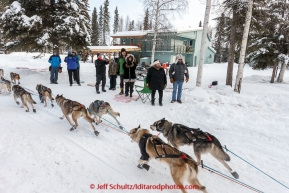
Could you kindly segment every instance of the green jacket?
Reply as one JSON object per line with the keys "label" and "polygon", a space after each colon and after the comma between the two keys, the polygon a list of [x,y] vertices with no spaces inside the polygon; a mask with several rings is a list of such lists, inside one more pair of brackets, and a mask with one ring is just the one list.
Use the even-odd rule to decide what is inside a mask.
{"label": "green jacket", "polygon": [[125,61],[125,58],[121,57],[119,57],[118,61],[117,74],[121,75],[125,74],[124,73],[123,65]]}

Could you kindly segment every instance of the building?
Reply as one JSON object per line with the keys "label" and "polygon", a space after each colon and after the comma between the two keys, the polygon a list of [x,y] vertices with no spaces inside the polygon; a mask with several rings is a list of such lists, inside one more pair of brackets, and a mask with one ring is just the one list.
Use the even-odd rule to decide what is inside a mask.
{"label": "building", "polygon": [[[201,44],[202,36],[202,32],[203,28],[195,28],[197,29],[178,30],[174,30],[163,32],[159,32],[156,40],[156,44],[155,59],[159,59],[161,62],[165,62],[174,63],[177,54],[181,54],[184,56],[188,66],[196,66],[199,64]],[[153,47],[153,31],[149,30],[145,31],[130,31],[118,32],[111,35],[111,36],[117,44],[114,43],[114,45],[125,46],[138,46],[142,50],[137,52],[132,52],[137,58],[139,63],[145,62],[150,64],[152,45]],[[211,64],[214,62],[214,58],[216,51],[210,47],[211,43],[209,36],[207,36],[205,56],[205,64]]]}

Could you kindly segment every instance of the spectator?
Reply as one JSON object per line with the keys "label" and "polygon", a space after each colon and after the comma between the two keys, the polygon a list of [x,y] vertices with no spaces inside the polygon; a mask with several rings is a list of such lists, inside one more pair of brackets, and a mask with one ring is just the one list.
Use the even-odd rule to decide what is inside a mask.
{"label": "spectator", "polygon": [[102,91],[105,92],[106,92],[105,88],[106,80],[106,65],[108,64],[108,60],[107,59],[103,59],[102,55],[99,53],[98,52],[97,57],[98,57],[96,61],[95,59],[96,76],[96,86],[95,84],[97,94],[100,94],[99,87],[100,81],[102,84]]}
{"label": "spectator", "polygon": [[61,59],[55,50],[54,52],[53,50],[53,55],[51,56],[50,57],[48,61],[51,65],[51,68],[50,73],[51,71],[50,80],[50,84],[58,84],[58,72],[59,68],[61,65]]}
{"label": "spectator", "polygon": [[108,73],[110,78],[110,86],[109,90],[116,90],[116,86],[117,70],[117,63],[113,61],[109,64],[109,69]]}
{"label": "spectator", "polygon": [[68,56],[66,56],[64,61],[67,63],[67,66],[69,78],[70,86],[72,86],[72,73],[76,78],[77,82],[80,87],[81,85],[77,76],[77,70],[76,72],[77,66],[76,62],[77,60],[75,56],[76,55],[73,55],[71,51],[68,51]]}
{"label": "spectator", "polygon": [[[76,73],[79,80],[80,83],[80,72],[79,74],[80,66],[80,56],[76,54],[78,53],[76,51],[72,51],[72,53],[76,58],[77,61],[76,62],[77,66]],[[74,77],[74,81],[77,82],[76,77],[75,75]]]}
{"label": "spectator", "polygon": [[147,86],[151,91],[152,89],[151,99],[151,103],[154,107],[155,103],[155,94],[158,89],[159,97],[159,105],[162,106],[163,92],[167,84],[167,81],[164,69],[162,68],[159,60],[158,60],[154,62],[151,68],[149,68],[147,76]]}
{"label": "spectator", "polygon": [[[173,83],[173,88],[172,99],[171,103],[177,102],[181,104],[182,103],[181,99],[182,93],[182,88],[184,80],[184,76],[186,76],[186,80],[184,81],[188,82],[189,80],[189,74],[187,66],[186,67],[185,62],[183,56],[180,54],[179,53],[176,57],[176,62],[171,65],[169,70],[170,82]],[[176,91],[177,93],[177,99],[176,96]],[[177,91],[178,89],[178,93]]]}
{"label": "spectator", "polygon": [[135,58],[132,54],[128,54],[125,59],[125,63],[124,61],[123,66],[124,73],[123,80],[125,83],[125,96],[128,96],[129,91],[130,93],[130,97],[132,97],[134,83],[136,80],[136,75],[135,71],[137,64],[135,62]]}
{"label": "spectator", "polygon": [[125,63],[125,59],[127,55],[127,53],[125,49],[123,48],[122,47],[118,61],[117,74],[118,75],[120,76],[120,90],[121,90],[119,94],[120,95],[124,94],[123,90],[124,86],[124,71],[123,64]]}

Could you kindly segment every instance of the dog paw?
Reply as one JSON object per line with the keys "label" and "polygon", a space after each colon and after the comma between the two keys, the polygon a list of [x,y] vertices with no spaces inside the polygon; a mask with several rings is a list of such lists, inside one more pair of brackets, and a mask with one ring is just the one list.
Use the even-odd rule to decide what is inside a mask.
{"label": "dog paw", "polygon": [[19,105],[21,104],[17,101],[16,104]]}
{"label": "dog paw", "polygon": [[24,111],[28,112],[30,111],[26,110]]}
{"label": "dog paw", "polygon": [[74,126],[69,130],[72,131],[74,130]]}
{"label": "dog paw", "polygon": [[61,120],[63,120],[63,117],[60,117]]}
{"label": "dog paw", "polygon": [[36,109],[33,109],[33,112],[36,113]]}
{"label": "dog paw", "polygon": [[99,134],[99,132],[98,131],[94,131],[94,133],[97,137]]}
{"label": "dog paw", "polygon": [[55,105],[51,104],[52,107],[55,107],[53,106]]}

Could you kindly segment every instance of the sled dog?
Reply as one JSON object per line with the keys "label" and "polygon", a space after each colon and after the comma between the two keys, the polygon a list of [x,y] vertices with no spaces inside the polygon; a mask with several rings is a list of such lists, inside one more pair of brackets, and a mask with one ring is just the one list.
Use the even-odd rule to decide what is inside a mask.
{"label": "sled dog", "polygon": [[221,144],[217,138],[209,133],[203,131],[199,129],[195,129],[179,124],[174,124],[164,119],[154,122],[155,123],[149,127],[155,131],[159,131],[168,141],[171,145],[178,149],[181,146],[188,145],[193,147],[195,156],[196,156],[198,165],[202,164],[201,163],[201,154],[209,153],[226,167],[230,172],[234,178],[238,179],[239,177],[238,173],[232,170],[229,166],[225,161],[230,161],[230,157],[223,149]]}
{"label": "sled dog", "polygon": [[16,73],[11,72],[10,74],[11,82],[15,84],[16,84],[16,80],[18,80],[18,84],[20,84],[20,75]]}
{"label": "sled dog", "polygon": [[[145,129],[141,129],[139,125],[139,127],[132,129],[129,133],[129,135],[134,142],[138,143],[141,151],[142,155],[138,162],[139,163],[138,168],[144,168],[148,170],[149,166],[147,164],[150,159],[154,159],[158,160],[163,163],[165,163],[169,166],[171,175],[176,185],[180,187],[184,187],[184,182],[187,181],[197,189],[205,193],[207,193],[205,186],[201,185],[197,177],[198,170],[198,166],[196,162],[192,158],[186,154],[171,146],[162,141],[160,138],[149,133],[149,130]],[[188,193],[184,188],[180,188],[183,193]]]}
{"label": "sled dog", "polygon": [[3,82],[0,82],[0,95],[4,89],[5,93],[5,95],[7,95],[9,91],[8,90],[8,85]]}
{"label": "sled dog", "polygon": [[52,90],[49,88],[41,84],[37,84],[36,89],[38,91],[39,97],[41,101],[44,101],[45,105],[44,107],[47,107],[47,103],[46,98],[48,97],[51,101],[51,106],[54,107],[53,102],[54,98],[52,96]]}
{"label": "sled dog", "polygon": [[36,114],[36,108],[35,110],[33,104],[36,104],[36,102],[32,99],[31,94],[24,89],[20,86],[19,85],[15,85],[12,88],[13,93],[14,91],[14,98],[15,102],[19,105],[19,101],[18,103],[17,98],[20,98],[22,102],[22,104],[21,108],[23,108],[25,106],[27,108],[26,112],[29,112],[29,108],[27,104],[28,103],[32,106],[34,114],[35,112]]}
{"label": "sled dog", "polygon": [[6,84],[9,92],[13,91],[12,90],[12,86],[11,81],[7,80],[3,77],[1,77],[1,80],[4,81],[2,82]]}
{"label": "sled dog", "polygon": [[94,117],[96,124],[102,123],[101,122],[101,117],[106,114],[108,114],[112,116],[116,121],[120,128],[121,126],[121,125],[117,119],[116,117],[121,115],[120,114],[120,113],[114,111],[108,102],[106,102],[99,100],[95,100],[95,101],[91,103],[87,109],[91,115],[94,115]]}
{"label": "sled dog", "polygon": [[[96,136],[98,136],[99,132],[95,130],[95,128],[92,123],[95,122],[90,116],[89,112],[88,111],[85,106],[78,102],[67,99],[61,95],[57,95],[55,99],[57,104],[59,105],[63,113],[63,115],[60,119],[66,118],[72,127],[70,130],[71,131],[77,129],[78,125],[77,119],[81,117],[82,117],[91,124],[92,127]],[[72,117],[73,122],[74,120],[75,125],[72,123],[69,116],[71,113]]]}

